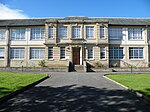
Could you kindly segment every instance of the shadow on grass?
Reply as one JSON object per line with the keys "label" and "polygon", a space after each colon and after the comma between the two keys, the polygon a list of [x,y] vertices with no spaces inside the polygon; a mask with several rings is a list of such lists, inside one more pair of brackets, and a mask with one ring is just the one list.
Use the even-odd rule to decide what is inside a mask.
{"label": "shadow on grass", "polygon": [[27,91],[21,94],[5,103],[0,107],[0,111],[13,112],[17,111],[24,112],[103,112],[127,112],[131,111],[136,112],[146,112],[150,111],[149,104],[140,101],[137,97],[125,90],[108,90],[104,88],[101,88],[103,89],[93,87],[85,86],[69,85],[71,86],[54,87],[44,86],[34,87]]}

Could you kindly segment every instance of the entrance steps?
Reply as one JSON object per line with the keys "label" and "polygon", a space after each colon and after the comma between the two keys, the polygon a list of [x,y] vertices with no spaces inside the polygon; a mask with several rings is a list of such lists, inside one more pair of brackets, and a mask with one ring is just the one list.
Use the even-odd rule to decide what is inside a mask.
{"label": "entrance steps", "polygon": [[85,72],[84,69],[84,65],[74,65],[74,71],[79,72]]}

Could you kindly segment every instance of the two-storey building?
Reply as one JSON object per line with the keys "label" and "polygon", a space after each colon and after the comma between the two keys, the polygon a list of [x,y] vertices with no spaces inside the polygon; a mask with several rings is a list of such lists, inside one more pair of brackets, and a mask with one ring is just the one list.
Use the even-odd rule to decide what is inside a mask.
{"label": "two-storey building", "polygon": [[32,19],[0,20],[0,67],[22,67],[20,66],[28,67],[37,67],[40,60],[45,60],[47,66],[66,66],[66,64],[69,60],[73,65],[83,65],[84,61],[92,65],[97,62],[101,63],[104,67],[127,67],[131,65],[138,67],[149,67],[149,49],[150,39],[149,41],[150,33],[150,19],[118,18],[99,18],[77,17],[66,17],[64,18],[56,18],[36,19]]}

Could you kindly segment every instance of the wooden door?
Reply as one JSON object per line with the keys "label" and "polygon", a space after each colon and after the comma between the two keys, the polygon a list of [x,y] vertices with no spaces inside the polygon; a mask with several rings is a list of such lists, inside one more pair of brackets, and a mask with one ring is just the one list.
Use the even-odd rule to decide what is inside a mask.
{"label": "wooden door", "polygon": [[73,48],[73,64],[76,65],[80,65],[80,48]]}

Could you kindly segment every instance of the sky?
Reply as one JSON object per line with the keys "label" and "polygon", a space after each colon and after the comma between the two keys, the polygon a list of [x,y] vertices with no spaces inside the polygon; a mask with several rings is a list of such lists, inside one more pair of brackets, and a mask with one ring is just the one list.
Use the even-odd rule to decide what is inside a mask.
{"label": "sky", "polygon": [[98,17],[121,17],[140,18],[150,18],[150,0],[0,0],[0,19],[13,19],[32,18],[37,18],[56,17],[60,17],[75,16],[79,16]]}

